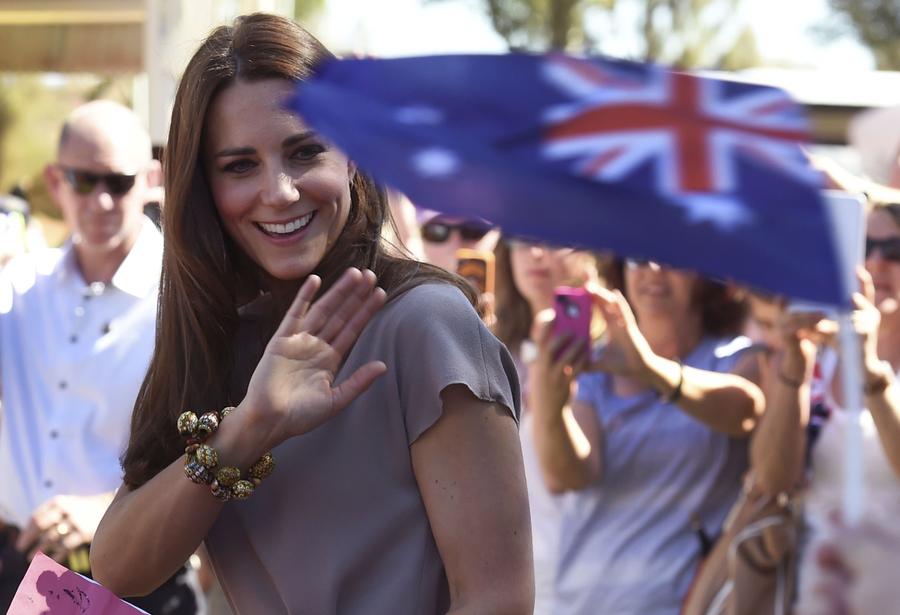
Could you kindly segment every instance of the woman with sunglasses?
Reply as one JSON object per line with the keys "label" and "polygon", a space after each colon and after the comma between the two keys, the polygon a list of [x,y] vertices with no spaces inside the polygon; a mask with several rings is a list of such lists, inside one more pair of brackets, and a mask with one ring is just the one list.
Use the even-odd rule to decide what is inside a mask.
{"label": "woman with sunglasses", "polygon": [[[833,530],[831,516],[841,509],[843,446],[847,417],[841,406],[843,396],[837,353],[833,347],[836,324],[819,313],[798,313],[785,311],[779,322],[780,350],[773,359],[772,377],[767,378],[767,411],[752,442],[751,460],[758,487],[771,494],[803,488],[803,512],[809,532],[800,570],[800,602],[805,612],[831,612],[818,602],[826,596],[813,590],[822,573],[816,560],[817,544],[828,539]],[[865,494],[864,518],[870,525],[893,529],[900,506],[900,393],[895,383],[900,364],[900,191],[884,191],[882,197],[871,198],[867,224],[865,271],[860,272],[861,290],[853,296],[856,310],[852,319],[862,342],[865,408],[862,413]]]}
{"label": "woman with sunglasses", "polygon": [[499,239],[500,231],[487,221],[479,219],[463,219],[446,216],[435,211],[424,209],[417,209],[416,216],[422,241],[423,252],[426,262],[443,268],[448,271],[456,271],[457,263],[457,251],[461,248],[489,251],[493,251]]}
{"label": "woman with sunglasses", "polygon": [[513,363],[503,345],[480,323],[467,285],[437,268],[403,258],[384,248],[379,232],[388,215],[386,199],[369,177],[283,106],[318,63],[334,57],[305,29],[281,17],[255,13],[213,31],[189,62],[176,94],[167,151],[164,261],[156,349],[134,413],[131,437],[124,459],[124,482],[96,534],[90,557],[96,579],[121,595],[143,594],[157,585],[203,542],[233,610],[238,613],[395,614],[530,613],[533,595],[527,500],[517,431],[518,393]]}
{"label": "woman with sunglasses", "polygon": [[748,339],[737,336],[744,320],[745,306],[729,289],[693,274],[645,261],[612,262],[603,275],[611,290],[596,287],[591,294],[606,323],[605,342],[596,350],[554,332],[552,320],[540,319],[536,326],[537,358],[529,371],[530,410],[534,415],[534,439],[545,482],[551,492],[569,494],[561,515],[553,613],[557,615],[631,614],[678,615],[704,550],[722,524],[739,491],[741,474],[746,470],[746,440],[764,406],[763,394],[751,379],[756,365]]}

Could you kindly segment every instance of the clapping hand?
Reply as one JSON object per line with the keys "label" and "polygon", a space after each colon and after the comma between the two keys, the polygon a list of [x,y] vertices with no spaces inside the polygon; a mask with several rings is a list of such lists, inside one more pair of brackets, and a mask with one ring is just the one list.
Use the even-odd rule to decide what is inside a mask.
{"label": "clapping hand", "polygon": [[79,547],[91,542],[97,527],[112,500],[112,493],[85,496],[61,495],[51,498],[36,509],[27,525],[18,536],[15,547],[30,561],[39,550],[60,563],[65,563],[70,552]]}
{"label": "clapping hand", "polygon": [[351,268],[319,300],[312,301],[322,282],[313,274],[305,281],[265,350],[264,354],[252,376],[244,402],[253,413],[271,427],[271,446],[275,445],[288,438],[306,433],[323,424],[366,390],[375,379],[386,371],[385,363],[374,361],[363,365],[341,383],[335,384],[336,375],[347,354],[370,319],[385,302],[385,292],[375,286],[375,273]]}

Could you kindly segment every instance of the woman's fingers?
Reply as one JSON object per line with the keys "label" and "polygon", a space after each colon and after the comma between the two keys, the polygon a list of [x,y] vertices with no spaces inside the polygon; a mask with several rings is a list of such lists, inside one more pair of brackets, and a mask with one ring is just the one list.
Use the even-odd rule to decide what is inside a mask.
{"label": "woman's fingers", "polygon": [[557,336],[551,336],[548,347],[548,351],[553,363],[558,363],[561,359],[564,350],[572,339],[573,335],[567,332],[564,332]]}
{"label": "woman's fingers", "polygon": [[874,283],[871,274],[866,270],[864,266],[858,266],[856,272],[857,278],[859,282],[862,296],[871,304],[874,303],[875,295]]}
{"label": "woman's fingers", "polygon": [[550,342],[550,334],[555,316],[554,310],[550,308],[541,311],[536,314],[532,328],[531,336],[538,348],[542,349]]}
{"label": "woman's fingers", "polygon": [[365,299],[337,333],[331,344],[334,350],[342,357],[348,352],[372,317],[384,304],[386,300],[386,292],[380,288],[376,288],[367,294]]}
{"label": "woman's fingers", "polygon": [[588,344],[582,340],[578,340],[570,338],[571,342],[567,345],[561,353],[558,362],[564,366],[574,366],[585,353],[588,346]]}
{"label": "woman's fingers", "polygon": [[315,275],[310,275],[304,282],[298,292],[283,319],[276,333],[276,337],[283,337],[292,335],[303,331],[303,322],[312,301],[321,284],[321,279]]}
{"label": "woman's fingers", "polygon": [[372,383],[377,378],[386,372],[387,368],[383,362],[379,361],[375,361],[365,364],[359,368],[339,385],[334,387],[332,393],[332,412],[334,413],[344,408],[366,390]]}
{"label": "woman's fingers", "polygon": [[355,268],[349,268],[344,273],[325,293],[310,306],[302,322],[302,328],[294,333],[305,331],[318,337],[322,329],[328,321],[330,317],[337,313],[342,304],[353,297],[357,291],[360,284],[364,283],[364,277],[361,271]]}
{"label": "woman's fingers", "polygon": [[318,337],[329,344],[346,328],[347,324],[357,313],[372,294],[375,287],[376,277],[373,272],[365,269],[362,273],[362,278],[340,304],[336,305],[332,311],[326,314],[326,319],[318,333]]}

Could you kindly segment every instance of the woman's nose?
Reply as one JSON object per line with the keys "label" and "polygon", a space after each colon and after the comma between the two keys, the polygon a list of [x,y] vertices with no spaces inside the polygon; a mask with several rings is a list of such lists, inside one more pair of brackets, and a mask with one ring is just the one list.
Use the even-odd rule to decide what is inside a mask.
{"label": "woman's nose", "polygon": [[286,207],[298,201],[300,197],[300,192],[296,185],[293,177],[281,171],[270,173],[267,182],[263,189],[262,199],[264,204],[273,207]]}

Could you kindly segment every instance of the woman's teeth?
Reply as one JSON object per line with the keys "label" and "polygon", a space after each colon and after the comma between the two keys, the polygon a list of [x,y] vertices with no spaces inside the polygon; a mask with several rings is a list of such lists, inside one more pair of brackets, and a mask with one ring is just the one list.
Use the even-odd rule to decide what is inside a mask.
{"label": "woman's teeth", "polygon": [[315,213],[311,213],[283,224],[274,224],[259,222],[257,223],[260,228],[267,233],[273,235],[281,235],[293,233],[307,226]]}

